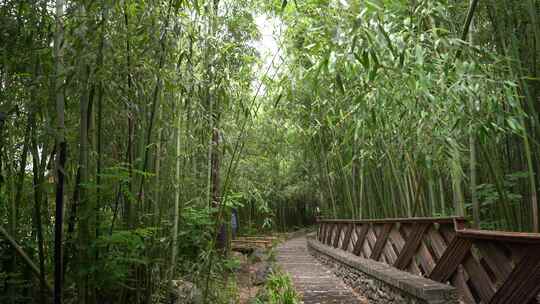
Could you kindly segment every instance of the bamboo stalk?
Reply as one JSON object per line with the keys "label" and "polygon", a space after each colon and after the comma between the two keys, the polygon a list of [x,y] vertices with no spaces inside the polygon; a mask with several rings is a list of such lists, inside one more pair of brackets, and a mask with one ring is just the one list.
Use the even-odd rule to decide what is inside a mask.
{"label": "bamboo stalk", "polygon": [[25,252],[2,226],[0,226],[0,233],[12,246],[16,252],[30,268],[32,272],[36,277],[47,289],[50,294],[54,296],[54,292],[52,288],[48,283],[49,282],[44,281],[45,276],[41,273],[39,269]]}

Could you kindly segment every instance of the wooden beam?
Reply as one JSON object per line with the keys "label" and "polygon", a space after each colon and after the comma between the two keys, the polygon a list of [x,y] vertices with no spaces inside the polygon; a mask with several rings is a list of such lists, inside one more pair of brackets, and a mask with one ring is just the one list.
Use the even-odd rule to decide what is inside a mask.
{"label": "wooden beam", "polygon": [[[484,268],[484,266],[477,260],[476,256],[470,254],[463,260],[462,265],[466,270],[468,274],[470,279],[470,283],[477,294],[479,295],[482,302],[480,303],[488,303],[495,293],[497,288]],[[513,304],[517,302],[509,302]]]}
{"label": "wooden beam", "polygon": [[356,223],[360,224],[367,223],[379,224],[390,223],[454,223],[455,221],[459,222],[463,222],[466,220],[462,217],[417,217],[415,218],[397,218],[375,219],[356,220],[348,219],[321,219],[320,222],[323,223]]}
{"label": "wooden beam", "polygon": [[402,270],[406,268],[409,264],[414,256],[422,240],[423,236],[427,231],[431,223],[419,223],[415,225],[398,257],[395,263],[394,262],[394,267]]}
{"label": "wooden beam", "polygon": [[475,230],[477,229],[460,229],[455,231],[458,236],[463,238],[478,239],[490,240],[508,242],[517,243],[536,244],[540,244],[540,234],[538,233],[509,232],[501,231]]}
{"label": "wooden beam", "polygon": [[472,243],[469,239],[459,238],[461,237],[455,237],[444,252],[442,256],[439,260],[434,268],[429,275],[429,278],[435,281],[441,282],[443,283],[449,280],[452,275],[467,255],[470,254]]}
{"label": "wooden beam", "polygon": [[327,232],[325,244],[328,245],[332,244],[331,243],[333,231],[335,228],[336,224],[329,224],[330,227]]}
{"label": "wooden beam", "polygon": [[339,244],[340,236],[343,228],[343,224],[337,224],[338,229],[337,229],[334,240],[333,245],[334,248],[337,248]]}
{"label": "wooden beam", "polygon": [[377,260],[379,260],[387,241],[389,235],[391,230],[392,230],[394,224],[392,223],[385,223],[383,227],[380,234],[377,237],[377,239],[370,257],[370,259]]}
{"label": "wooden beam", "polygon": [[341,249],[346,251],[347,249],[351,238],[352,232],[354,228],[354,224],[350,223],[348,224],[348,228],[345,234],[345,236],[342,244]]}
{"label": "wooden beam", "polygon": [[319,223],[319,227],[320,227],[318,235],[317,235],[319,242],[324,243],[325,232],[327,224],[323,223]]}
{"label": "wooden beam", "polygon": [[359,256],[362,251],[363,245],[367,235],[370,225],[368,224],[362,224],[361,227],[360,232],[357,231],[357,240],[354,246],[353,253],[354,255]]}
{"label": "wooden beam", "polygon": [[540,291],[540,245],[536,245],[528,249],[526,254],[520,261],[502,285],[493,296],[488,304],[528,303],[537,296]]}

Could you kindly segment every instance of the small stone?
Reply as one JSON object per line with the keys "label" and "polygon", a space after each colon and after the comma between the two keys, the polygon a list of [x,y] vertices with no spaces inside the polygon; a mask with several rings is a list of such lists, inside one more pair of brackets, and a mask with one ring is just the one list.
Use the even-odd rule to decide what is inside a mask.
{"label": "small stone", "polygon": [[258,264],[255,268],[254,277],[253,275],[252,283],[255,285],[261,285],[265,283],[269,275],[271,274],[272,270],[270,264],[266,262],[263,262]]}
{"label": "small stone", "polygon": [[249,257],[251,261],[256,263],[265,261],[268,257],[267,252],[264,250],[260,248],[258,248],[253,251],[253,252]]}

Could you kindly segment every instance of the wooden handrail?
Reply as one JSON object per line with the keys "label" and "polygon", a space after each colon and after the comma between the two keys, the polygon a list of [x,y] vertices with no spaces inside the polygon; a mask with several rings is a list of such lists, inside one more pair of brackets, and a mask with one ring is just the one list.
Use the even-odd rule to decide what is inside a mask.
{"label": "wooden handrail", "polygon": [[452,223],[456,221],[460,222],[466,219],[462,217],[416,217],[414,218],[397,218],[375,219],[354,220],[352,219],[319,219],[318,222],[321,223],[434,223],[432,222],[441,223]]}
{"label": "wooden handrail", "polygon": [[509,232],[505,231],[495,231],[472,229],[461,229],[456,231],[457,236],[464,238],[475,239],[479,239],[508,242],[517,243],[540,244],[540,233]]}
{"label": "wooden handrail", "polygon": [[318,219],[319,227],[317,235],[320,242],[332,247],[348,251],[360,257],[381,261],[400,269],[444,283],[449,283],[457,288],[460,295],[466,303],[484,303],[489,304],[512,303],[529,303],[540,291],[540,233],[531,233],[483,230],[466,228],[467,221],[462,217],[430,217],[428,218],[403,218],[356,220],[334,219]]}

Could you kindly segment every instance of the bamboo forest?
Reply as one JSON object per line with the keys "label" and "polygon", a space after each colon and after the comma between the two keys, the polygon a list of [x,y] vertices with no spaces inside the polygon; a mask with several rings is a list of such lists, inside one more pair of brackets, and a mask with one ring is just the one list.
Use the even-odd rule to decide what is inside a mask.
{"label": "bamboo forest", "polygon": [[540,225],[539,221],[540,147],[540,0],[0,0],[0,303],[79,304],[276,303],[481,303],[540,304]]}

